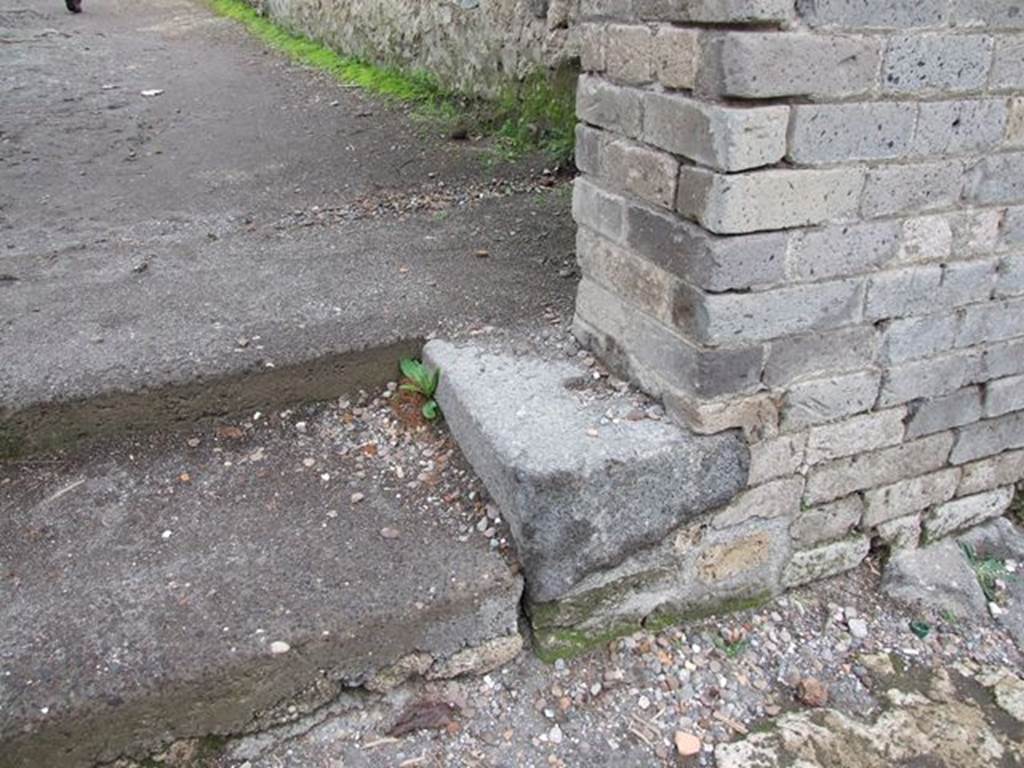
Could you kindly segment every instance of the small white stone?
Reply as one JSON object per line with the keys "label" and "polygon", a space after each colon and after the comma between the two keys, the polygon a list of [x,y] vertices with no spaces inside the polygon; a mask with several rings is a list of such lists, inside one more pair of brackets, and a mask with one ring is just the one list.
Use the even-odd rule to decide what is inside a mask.
{"label": "small white stone", "polygon": [[858,639],[865,639],[868,635],[868,627],[867,623],[864,619],[856,618],[850,618],[847,622],[848,629],[851,636]]}
{"label": "small white stone", "polygon": [[303,421],[295,422],[295,428],[300,434],[305,434],[307,430],[307,422]]}
{"label": "small white stone", "polygon": [[550,741],[555,744],[560,744],[563,739],[563,734],[559,725],[557,724],[550,729],[548,736],[549,740]]}
{"label": "small white stone", "polygon": [[645,695],[641,695],[639,698],[637,703],[639,708],[643,711],[648,709],[651,705],[650,699]]}
{"label": "small white stone", "polygon": [[311,468],[316,464],[316,460],[313,458],[305,458],[302,462],[306,468]]}
{"label": "small white stone", "polygon": [[365,499],[365,494],[360,492],[356,492],[351,495],[350,499],[352,504],[357,504]]}
{"label": "small white stone", "polygon": [[988,606],[990,614],[994,617],[999,617],[1005,614],[1005,610],[995,602],[989,602]]}
{"label": "small white stone", "polygon": [[165,540],[169,539],[172,535],[172,531],[170,530],[164,530],[161,534],[161,538]]}
{"label": "small white stone", "polygon": [[270,644],[269,648],[272,655],[278,655],[286,653],[290,650],[290,646],[287,642],[281,641],[275,641]]}

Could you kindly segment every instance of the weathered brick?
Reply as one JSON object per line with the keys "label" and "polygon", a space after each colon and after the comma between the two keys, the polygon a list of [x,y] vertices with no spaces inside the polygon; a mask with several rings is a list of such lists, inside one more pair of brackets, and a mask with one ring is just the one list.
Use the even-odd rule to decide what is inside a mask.
{"label": "weathered brick", "polygon": [[748,340],[765,340],[790,334],[819,329],[823,330],[859,322],[863,300],[863,285],[855,281],[841,281],[745,293],[708,294],[695,289],[678,293],[674,317],[676,325],[701,343],[714,345],[739,343]]}
{"label": "weathered brick", "polygon": [[614,241],[619,242],[624,236],[625,207],[623,199],[617,195],[610,193],[593,183],[587,177],[578,177],[574,183],[572,206],[573,218],[578,224],[586,226]]}
{"label": "weathered brick", "polygon": [[1024,87],[1024,35],[1003,35],[996,38],[990,82],[990,87],[996,89],[1019,90]]}
{"label": "weathered brick", "polygon": [[958,161],[947,161],[940,163],[925,163],[902,166],[893,166],[874,169],[867,174],[861,208],[863,215],[870,218],[898,214],[910,214],[956,206],[959,202],[964,185],[962,164]]}
{"label": "weathered brick", "polygon": [[605,39],[605,70],[611,79],[630,84],[640,84],[650,82],[653,78],[654,69],[653,52],[653,32],[649,27],[642,25],[611,24],[606,28]]}
{"label": "weathered brick", "polygon": [[792,385],[786,394],[782,416],[782,427],[787,430],[796,430],[807,426],[835,421],[869,410],[874,404],[877,398],[881,377],[880,371],[863,371],[851,374],[839,375],[817,380],[808,381]]}
{"label": "weathered brick", "polygon": [[967,197],[972,201],[983,204],[1018,203],[1024,201],[1024,152],[991,155],[983,159],[969,171],[966,189]]}
{"label": "weathered brick", "polygon": [[1024,145],[1024,97],[1014,97],[1009,100],[1008,105],[1008,114],[1005,137],[1005,141],[1008,146],[1017,147]]}
{"label": "weathered brick", "polygon": [[856,537],[795,553],[783,572],[782,582],[785,587],[790,588],[829,577],[852,569],[861,563],[867,555],[870,548],[870,540],[866,537]]}
{"label": "weathered brick", "polygon": [[803,20],[812,27],[831,26],[878,29],[929,27],[944,26],[949,16],[948,3],[931,0],[920,0],[912,2],[901,2],[897,0],[803,0],[797,0],[797,9]]}
{"label": "weathered brick", "polygon": [[580,25],[579,37],[580,41],[580,67],[585,72],[603,72],[605,68],[605,24],[584,23]]}
{"label": "weathered brick", "polygon": [[958,325],[957,317],[951,313],[905,318],[892,320],[883,331],[882,358],[884,362],[896,364],[934,356],[945,352],[954,346]]}
{"label": "weathered brick", "polygon": [[696,82],[699,57],[699,34],[697,30],[662,25],[658,27],[654,42],[654,61],[657,80],[665,87],[673,89],[692,89]]}
{"label": "weathered brick", "polygon": [[982,356],[980,350],[967,350],[940,357],[925,359],[890,368],[885,374],[878,405],[885,407],[899,404],[920,398],[936,397],[950,393],[978,380],[982,366]]}
{"label": "weathered brick", "polygon": [[583,173],[590,174],[596,176],[602,176],[601,162],[604,146],[614,135],[589,126],[584,123],[578,123],[576,127],[575,162],[578,169]]}
{"label": "weathered brick", "polygon": [[957,346],[961,347],[1005,340],[1018,336],[1024,336],[1024,298],[1017,298],[988,302],[967,307],[964,311],[957,337]]}
{"label": "weathered brick", "polygon": [[963,388],[949,394],[925,400],[915,401],[910,404],[910,416],[907,422],[907,438],[912,439],[979,421],[982,417],[982,405],[981,388],[977,386]]}
{"label": "weathered brick", "polygon": [[962,258],[969,256],[991,254],[998,246],[1001,226],[1004,215],[1004,211],[993,209],[970,210],[944,215],[950,224],[953,235],[953,253]]}
{"label": "weathered brick", "polygon": [[808,476],[805,498],[810,504],[817,504],[833,500],[855,492],[893,483],[905,478],[938,470],[946,464],[954,439],[952,433],[944,433],[873,452],[840,459],[813,468]]}
{"label": "weathered brick", "polygon": [[816,96],[844,97],[867,92],[873,87],[878,70],[880,58],[879,42],[873,38],[791,32],[730,32],[720,35],[705,47],[705,58],[701,65],[701,76],[705,86],[721,95],[746,98],[769,98],[793,96]]}
{"label": "weathered brick", "polygon": [[1024,244],[1024,206],[1007,208],[1000,229],[1000,238],[1002,243],[1009,246],[1014,246]]}
{"label": "weathered brick", "polygon": [[820,378],[826,374],[858,371],[872,366],[877,358],[879,339],[874,327],[860,325],[830,331],[788,336],[772,341],[764,373],[764,382],[772,388],[805,378]]}
{"label": "weathered brick", "polygon": [[885,522],[876,527],[875,532],[881,542],[889,548],[898,550],[915,549],[919,546],[921,534],[921,524],[920,515],[914,514]]}
{"label": "weathered brick", "polygon": [[903,421],[907,411],[903,408],[896,408],[862,415],[834,424],[815,427],[809,430],[807,441],[806,462],[811,465],[896,445],[903,441],[905,428]]}
{"label": "weathered brick", "polygon": [[916,93],[933,91],[952,92],[979,90],[985,86],[992,60],[992,37],[985,35],[940,33],[900,35],[890,38],[887,43],[882,68],[882,81],[884,89],[891,93]]}
{"label": "weathered brick", "polygon": [[944,265],[925,265],[893,270],[871,277],[868,284],[865,317],[872,320],[920,315],[943,308],[954,308],[989,298],[995,282],[996,263],[987,261],[959,262]]}
{"label": "weathered brick", "polygon": [[960,476],[960,469],[950,468],[937,472],[900,481],[865,493],[866,509],[863,520],[864,527],[873,527],[897,518],[919,512],[953,498]]}
{"label": "weathered brick", "polygon": [[905,157],[910,151],[918,110],[917,104],[893,102],[865,102],[856,104],[800,105],[794,107],[791,121],[787,158],[795,163],[812,165],[852,161]]}
{"label": "weathered brick", "polygon": [[795,474],[803,463],[807,441],[807,433],[796,433],[759,441],[750,445],[750,465],[748,481],[751,485],[757,485],[773,479]]}
{"label": "weathered brick", "polygon": [[577,117],[582,121],[617,132],[631,138],[637,138],[641,132],[642,117],[640,91],[614,85],[594,76],[586,75],[580,77],[577,86]]}
{"label": "weathered brick", "polygon": [[1003,488],[983,493],[959,498],[941,505],[924,519],[924,533],[927,541],[932,542],[957,531],[965,529],[1004,514],[1013,497],[1013,488]]}
{"label": "weathered brick", "polygon": [[847,538],[860,521],[864,507],[863,501],[859,495],[855,494],[829,504],[801,511],[791,524],[789,531],[795,546],[800,549],[809,548],[827,542]]}
{"label": "weathered brick", "polygon": [[679,163],[673,156],[624,139],[620,139],[606,143],[602,160],[602,174],[624,191],[657,205],[672,209],[676,193]]}
{"label": "weathered brick", "polygon": [[677,211],[722,235],[814,225],[848,217],[855,212],[864,182],[864,172],[857,168],[799,170],[775,169],[743,174],[725,175],[695,167],[683,167],[680,174]]}
{"label": "weathered brick", "polygon": [[730,527],[755,519],[770,519],[778,517],[790,517],[799,511],[804,483],[803,477],[795,476],[773,481],[745,491],[740,494],[723,509],[715,514],[712,520],[712,527],[720,529]]}
{"label": "weathered brick", "polygon": [[903,221],[902,234],[897,262],[903,264],[919,263],[948,260],[952,256],[953,240],[953,232],[950,217],[943,215],[930,215],[926,216],[910,218]]}
{"label": "weathered brick", "polygon": [[680,95],[648,92],[644,96],[644,141],[718,170],[738,171],[776,163],[784,156],[786,149],[786,134],[789,108],[784,106],[758,107],[727,107]]}
{"label": "weathered brick", "polygon": [[678,279],[662,270],[657,266],[581,226],[577,231],[577,257],[583,274],[599,283],[643,312],[667,325],[671,323],[672,303]]}
{"label": "weathered brick", "polygon": [[984,349],[982,356],[981,376],[978,380],[987,380],[1024,373],[1024,339],[1015,339],[1015,340],[994,344]]}
{"label": "weathered brick", "polygon": [[1024,294],[1024,252],[1003,257],[999,264],[997,272],[997,279],[995,295],[1000,298],[1012,297]]}
{"label": "weathered brick", "polygon": [[934,155],[962,153],[995,148],[1003,139],[1008,113],[1006,101],[1002,99],[929,102],[920,104],[918,120],[911,151],[919,154]]}
{"label": "weathered brick", "polygon": [[1014,485],[1024,479],[1024,451],[1016,451],[1003,454],[964,465],[962,477],[957,490],[957,495],[962,496],[974,494],[1004,486]]}
{"label": "weathered brick", "polygon": [[1024,28],[1024,15],[1021,11],[1019,0],[952,0],[950,5],[951,21],[957,26],[985,26],[993,28]]}
{"label": "weathered brick", "polygon": [[793,15],[793,4],[791,0],[687,0],[683,2],[676,0],[634,0],[634,9],[641,18],[684,22],[715,23],[777,22],[789,20]]}
{"label": "weathered brick", "polygon": [[726,400],[708,401],[679,390],[665,392],[664,401],[666,410],[673,419],[697,434],[714,434],[731,429],[742,429],[745,435],[761,436],[772,433],[777,429],[778,417],[778,408],[774,397],[769,393],[732,397]]}
{"label": "weathered brick", "polygon": [[626,245],[668,271],[679,276],[695,286],[717,292],[735,289],[744,289],[784,281],[784,256],[787,241],[785,233],[752,234],[740,237],[722,237],[711,234],[702,228],[675,215],[637,205],[628,205],[626,215]]}
{"label": "weathered brick", "polygon": [[990,418],[1007,414],[1013,411],[1024,410],[1024,376],[1016,376],[995,380],[987,383],[985,391],[985,416]]}
{"label": "weathered brick", "polygon": [[898,222],[878,222],[874,223],[830,226],[820,229],[804,229],[793,231],[786,256],[786,272],[791,279],[802,281],[820,280],[824,278],[856,275],[873,271],[896,258],[900,241],[900,228]]}
{"label": "weathered brick", "polygon": [[975,423],[964,427],[959,430],[957,441],[951,456],[951,461],[955,464],[961,464],[1003,452],[1024,447],[1024,412],[1014,412],[999,417]]}
{"label": "weathered brick", "polygon": [[580,13],[582,18],[587,19],[594,17],[608,17],[620,19],[633,17],[634,11],[634,0],[580,0]]}
{"label": "weathered brick", "polygon": [[758,387],[764,349],[755,345],[720,350],[699,348],[589,278],[585,278],[580,284],[577,294],[574,331],[595,347],[612,367],[632,376],[643,387],[656,396],[665,394],[670,385],[702,398],[711,398],[751,391]]}

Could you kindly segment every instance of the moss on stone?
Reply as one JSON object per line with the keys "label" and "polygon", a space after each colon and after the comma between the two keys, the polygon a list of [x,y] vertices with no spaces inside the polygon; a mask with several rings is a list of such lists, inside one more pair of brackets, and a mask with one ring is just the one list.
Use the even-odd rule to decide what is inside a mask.
{"label": "moss on stone", "polygon": [[534,629],[561,628],[580,625],[600,614],[602,608],[612,608],[621,603],[624,595],[650,585],[661,579],[670,575],[669,571],[662,569],[654,569],[635,574],[581,594],[566,598],[542,603],[528,603],[527,608]]}

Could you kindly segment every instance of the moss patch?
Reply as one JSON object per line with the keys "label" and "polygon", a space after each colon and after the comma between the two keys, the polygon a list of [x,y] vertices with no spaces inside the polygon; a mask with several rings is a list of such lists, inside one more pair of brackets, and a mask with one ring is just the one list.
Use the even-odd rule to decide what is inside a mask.
{"label": "moss patch", "polygon": [[573,156],[575,129],[575,92],[576,70],[569,66],[552,74],[539,70],[522,82],[510,83],[497,100],[480,99],[446,89],[429,73],[379,65],[354,57],[344,55],[320,43],[289,31],[263,16],[242,0],[207,0],[215,12],[240,23],[267,45],[299,63],[328,73],[343,83],[358,86],[378,95],[417,106],[419,114],[462,132],[494,137],[500,155],[514,157],[533,150],[543,150],[557,162],[568,164]]}

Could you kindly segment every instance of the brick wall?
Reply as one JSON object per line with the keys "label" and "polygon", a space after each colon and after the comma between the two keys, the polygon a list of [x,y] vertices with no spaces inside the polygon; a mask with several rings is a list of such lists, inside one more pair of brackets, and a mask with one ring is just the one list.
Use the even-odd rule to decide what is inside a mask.
{"label": "brick wall", "polygon": [[780,577],[786,587],[857,565],[873,536],[895,547],[912,547],[1005,512],[1024,471],[1024,4],[1018,0],[691,0],[582,0],[582,75],[578,93],[578,180],[573,198],[583,279],[577,299],[576,333],[611,364],[659,397],[678,420],[699,433],[742,427],[752,444],[751,488],[718,517],[728,527],[758,517],[787,517],[791,558]]}

